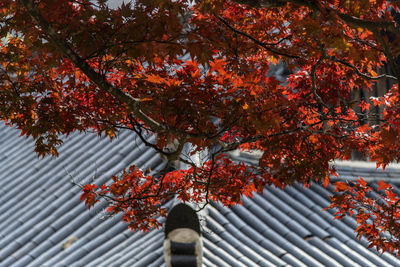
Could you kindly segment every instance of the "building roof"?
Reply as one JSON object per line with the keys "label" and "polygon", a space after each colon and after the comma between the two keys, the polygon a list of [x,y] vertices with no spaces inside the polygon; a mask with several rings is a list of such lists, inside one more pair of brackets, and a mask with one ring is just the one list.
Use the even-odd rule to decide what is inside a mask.
{"label": "building roof", "polygon": [[[87,183],[93,179],[100,184],[106,182],[111,175],[134,163],[143,168],[161,169],[163,162],[155,153],[145,147],[132,133],[124,131],[112,142],[95,134],[71,134],[59,148],[60,157],[39,159],[33,151],[33,141],[22,137],[16,129],[0,124],[0,266],[164,266],[162,247],[165,232],[161,229],[144,233],[130,231],[120,220],[120,216],[103,219],[105,204],[101,203],[89,210],[79,200],[81,189],[71,183],[71,177],[78,182]],[[280,190],[274,187],[265,187],[264,193],[243,199],[244,206],[224,207],[216,202],[209,205],[201,215],[204,247],[204,266],[400,266],[400,259],[386,253],[382,254],[373,249],[367,249],[367,240],[354,238],[355,221],[348,217],[341,221],[333,219],[332,211],[321,211],[330,204],[328,197],[334,188],[330,185],[326,188],[313,183],[309,189],[297,185]],[[341,178],[353,179],[362,176],[372,182],[379,177],[395,182],[400,180],[400,169],[392,168],[384,173],[376,171],[374,167],[346,166],[339,164],[338,170]],[[236,158],[250,162],[253,158],[245,154],[237,154]],[[400,193],[399,188],[395,186],[396,193]],[[173,206],[172,201],[166,205]]]}

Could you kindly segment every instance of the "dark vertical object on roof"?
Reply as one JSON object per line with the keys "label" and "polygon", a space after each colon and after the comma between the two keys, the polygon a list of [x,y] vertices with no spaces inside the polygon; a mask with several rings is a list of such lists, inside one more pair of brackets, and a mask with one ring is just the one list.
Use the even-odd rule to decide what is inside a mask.
{"label": "dark vertical object on roof", "polygon": [[167,217],[165,228],[165,236],[167,237],[168,233],[178,228],[188,228],[192,229],[198,233],[199,234],[201,234],[200,229],[200,224],[197,215],[193,209],[187,205],[181,203],[181,204],[176,205],[169,213]]}
{"label": "dark vertical object on roof", "polygon": [[167,217],[165,228],[164,255],[166,266],[177,267],[194,267],[201,266],[202,259],[202,246],[200,226],[199,220],[194,210],[186,204],[177,204],[170,212]]}

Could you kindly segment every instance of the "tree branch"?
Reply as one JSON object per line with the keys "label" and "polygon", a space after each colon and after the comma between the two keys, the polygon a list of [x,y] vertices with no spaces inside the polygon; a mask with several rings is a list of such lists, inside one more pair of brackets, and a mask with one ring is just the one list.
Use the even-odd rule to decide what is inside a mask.
{"label": "tree branch", "polygon": [[32,18],[41,28],[48,37],[72,62],[78,68],[93,82],[102,90],[107,92],[128,106],[128,107],[135,116],[146,124],[154,131],[159,132],[163,132],[167,131],[167,127],[155,121],[144,113],[141,108],[141,101],[125,93],[111,84],[101,75],[92,69],[87,62],[80,57],[68,44],[45,18],[41,14],[37,6],[35,6],[32,0],[20,0],[28,13]]}
{"label": "tree branch", "polygon": [[[237,29],[228,23],[225,19],[220,16],[217,16],[218,19],[232,31],[235,33],[236,33],[247,38],[257,45],[262,47],[268,51],[272,53],[280,55],[285,57],[292,58],[300,58],[299,56],[293,55],[292,55],[278,51],[269,47],[270,46],[274,44],[268,44],[263,42],[244,32]],[[279,44],[279,43],[284,40],[280,40],[277,44]]]}
{"label": "tree branch", "polygon": [[337,62],[352,69],[360,76],[367,79],[372,80],[378,80],[382,78],[386,78],[398,81],[398,78],[395,77],[390,75],[384,74],[383,74],[376,76],[371,76],[361,72],[357,67],[345,61],[339,59],[334,56],[330,56],[332,57],[327,57],[327,59]]}
{"label": "tree branch", "polygon": [[[395,57],[393,56],[392,52],[389,47],[387,43],[384,39],[379,31],[375,31],[373,32],[377,39],[380,43],[381,44],[384,51],[384,54],[386,58],[388,61],[389,65],[392,70],[394,74],[397,78],[399,81],[400,77],[400,74],[398,70],[394,61]],[[399,89],[400,91],[400,88]]]}
{"label": "tree branch", "polygon": [[[335,10],[339,18],[346,23],[351,25],[355,27],[359,27],[368,29],[372,31],[384,28],[397,33],[400,33],[400,29],[398,29],[394,23],[390,21],[381,20],[377,21],[373,21],[361,19]],[[316,11],[322,11],[315,1],[305,0],[233,0],[236,2],[241,4],[245,4],[251,6],[255,8],[275,8],[285,6],[285,4],[290,3],[301,6],[304,6]],[[333,7],[327,7],[327,11]]]}
{"label": "tree branch", "polygon": [[312,89],[312,93],[316,99],[317,103],[323,106],[329,110],[331,109],[324,103],[324,102],[317,92],[316,77],[316,72],[317,68],[322,62],[325,58],[325,57],[324,53],[318,60],[311,68],[311,73],[310,73],[312,81],[312,86],[311,91]]}

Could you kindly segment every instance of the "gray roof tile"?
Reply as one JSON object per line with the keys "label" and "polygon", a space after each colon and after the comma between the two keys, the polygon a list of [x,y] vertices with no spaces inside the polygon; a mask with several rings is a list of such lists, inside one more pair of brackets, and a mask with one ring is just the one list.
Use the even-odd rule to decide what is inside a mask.
{"label": "gray roof tile", "polygon": [[267,261],[269,261],[278,266],[284,266],[284,261],[280,260],[278,255],[286,253],[270,241],[269,245],[264,243],[264,247],[262,244],[256,242],[255,240],[239,231],[238,230],[217,232],[215,230],[215,225],[219,225],[217,221],[212,218],[207,218],[207,227],[211,228],[212,234],[217,234],[224,240],[228,242],[236,248],[240,250],[248,247]]}
{"label": "gray roof tile", "polygon": [[300,247],[306,252],[313,258],[322,263],[326,266],[339,266],[339,263],[335,260],[327,255],[317,247],[312,244],[307,242],[303,239],[302,239],[293,233],[292,233],[287,236],[288,240],[292,243]]}
{"label": "gray roof tile", "polygon": [[289,266],[308,267],[307,266],[307,265],[296,258],[292,255],[290,254],[286,254],[284,255],[280,258],[289,264]]}
{"label": "gray roof tile", "polygon": [[246,267],[246,265],[231,255],[230,252],[224,250],[220,248],[216,245],[207,239],[204,239],[204,246],[207,250],[218,258],[223,260],[224,264],[222,265],[216,264],[219,266],[229,266]]}
{"label": "gray roof tile", "polygon": [[326,230],[332,226],[327,221],[323,219],[321,215],[318,213],[309,213],[309,216],[305,217],[307,218],[311,221],[316,225],[317,225],[323,229]]}
{"label": "gray roof tile", "polygon": [[[152,263],[160,262],[160,258],[162,262],[164,261],[163,257],[162,250],[161,246],[159,246],[158,249],[150,251],[152,252],[150,254],[149,251],[145,251],[146,255],[145,255],[138,260],[134,259],[131,259],[131,260],[124,263],[121,267],[141,266],[150,266],[151,262]],[[161,266],[159,265],[152,265],[155,266]]]}
{"label": "gray roof tile", "polygon": [[[105,221],[99,219],[99,215],[106,204],[102,203],[89,210],[79,201],[80,189],[70,183],[71,174],[77,182],[87,183],[94,178],[97,185],[109,181],[110,175],[120,172],[122,168],[134,163],[141,167],[162,168],[164,164],[161,158],[144,146],[136,136],[127,131],[122,131],[114,141],[91,134],[72,133],[59,148],[61,157],[38,159],[34,153],[32,140],[21,138],[16,130],[0,124],[0,266],[51,266],[164,266],[162,251],[163,233],[161,229],[145,233],[129,231],[119,220],[121,216]],[[204,266],[375,266],[400,266],[400,259],[388,254],[380,254],[375,250],[365,248],[366,240],[354,240],[355,221],[350,217],[340,221],[333,221],[332,211],[320,211],[328,204],[333,188],[331,184],[326,188],[313,182],[308,190],[298,184],[283,190],[270,186],[265,187],[264,193],[243,199],[244,206],[224,207],[215,202],[206,208],[204,243]],[[356,180],[361,174],[371,181],[376,181],[377,177],[400,177],[400,169],[389,169],[384,173],[368,169],[342,166],[337,168],[340,176]],[[257,164],[257,159],[245,153],[237,153],[235,159]]]}
{"label": "gray roof tile", "polygon": [[272,201],[276,202],[276,199],[278,199],[285,203],[285,205],[276,204],[276,206],[280,208],[286,213],[287,212],[285,211],[290,212],[294,210],[306,217],[314,213],[308,208],[292,196],[285,191],[272,187],[267,187],[268,191],[264,189],[263,196],[267,200],[272,202]]}
{"label": "gray roof tile", "polygon": [[162,253],[160,250],[158,255],[154,255],[153,252],[162,247],[163,239],[163,233],[161,232],[156,233],[158,234],[150,238],[146,239],[146,241],[141,244],[137,246],[130,246],[130,250],[125,252],[120,259],[114,262],[117,266],[120,266],[124,264],[129,261],[134,263],[135,262],[139,262],[143,259],[142,258],[149,255],[153,257],[158,256],[155,258],[159,258],[157,257]]}
{"label": "gray roof tile", "polygon": [[13,256],[9,256],[11,257],[6,258],[4,261],[0,262],[0,267],[6,267],[11,266],[16,262],[16,258]]}
{"label": "gray roof tile", "polygon": [[362,255],[350,248],[343,242],[339,240],[335,237],[327,239],[327,243],[330,245],[334,248],[342,252],[343,254],[362,266],[377,266],[371,262]]}
{"label": "gray roof tile", "polygon": [[301,204],[310,209],[312,209],[316,204],[315,202],[308,198],[303,194],[300,193],[296,188],[292,187],[285,187],[284,190],[286,192],[295,199],[301,203]]}
{"label": "gray roof tile", "polygon": [[339,263],[336,263],[336,266],[339,266],[339,264],[345,266],[354,266],[354,267],[358,266],[362,266],[358,264],[346,256],[340,251],[336,249],[320,239],[316,237],[312,237],[307,240],[307,242],[308,242],[313,245],[313,246],[318,248],[333,259],[334,259]]}
{"label": "gray roof tile", "polygon": [[212,264],[216,266],[229,266],[228,263],[225,262],[217,256],[212,253],[211,253],[209,249],[208,250],[206,245],[203,250],[203,254],[204,258],[206,258]]}
{"label": "gray roof tile", "polygon": [[286,250],[292,255],[302,262],[306,264],[308,266],[324,266],[312,257],[312,255],[308,255],[303,249],[293,244],[288,241],[286,241],[286,242],[282,244],[282,248]]}
{"label": "gray roof tile", "polygon": [[387,262],[386,262],[377,255],[358,243],[354,240],[353,239],[349,239],[345,244],[350,248],[357,252],[357,253],[361,255],[365,258],[372,262],[378,266],[382,266],[387,265]]}
{"label": "gray roof tile", "polygon": [[[257,265],[255,264],[261,259],[257,257],[258,255],[254,252],[250,254],[244,254],[230,242],[228,242],[220,237],[216,235],[210,234],[207,233],[207,229],[203,229],[205,230],[204,237],[208,240],[209,240],[219,248],[224,250],[225,251],[229,251],[231,255],[232,254],[241,262],[247,266]],[[240,244],[239,247],[241,246]]]}

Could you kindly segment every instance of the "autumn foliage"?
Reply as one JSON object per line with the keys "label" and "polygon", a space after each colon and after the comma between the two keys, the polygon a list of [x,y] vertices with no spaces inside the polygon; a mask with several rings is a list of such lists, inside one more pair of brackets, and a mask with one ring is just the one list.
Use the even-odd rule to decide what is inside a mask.
{"label": "autumn foliage", "polygon": [[400,198],[393,190],[392,186],[383,181],[379,181],[377,190],[380,195],[373,197],[371,193],[375,191],[360,177],[356,182],[336,182],[335,185],[337,194],[332,199],[332,203],[329,208],[338,208],[335,214],[337,219],[342,218],[348,214],[356,219],[358,226],[356,229],[357,235],[360,239],[364,235],[370,242],[369,247],[376,247],[389,252],[398,254],[398,249],[400,246],[399,232],[400,224],[399,218]]}
{"label": "autumn foliage", "polygon": [[[281,187],[297,182],[306,184],[312,181],[327,183],[335,171],[328,163],[335,159],[349,159],[354,150],[381,166],[400,159],[400,107],[398,81],[400,77],[399,58],[400,26],[394,18],[399,15],[400,1],[366,0],[351,1],[345,0],[238,0],[234,1],[214,0],[195,1],[181,0],[137,0],[113,9],[104,1],[40,0],[1,0],[0,5],[0,86],[0,117],[8,124],[20,128],[23,135],[32,136],[36,141],[36,152],[41,156],[48,154],[57,155],[57,146],[62,142],[60,136],[76,131],[93,130],[112,139],[120,129],[126,129],[139,136],[143,142],[166,158],[165,168],[158,170],[142,170],[135,166],[126,166],[126,170],[107,185],[84,185],[82,198],[90,208],[101,198],[108,200],[110,214],[122,212],[131,229],[145,229],[159,225],[158,217],[165,214],[161,204],[173,196],[205,205],[210,200],[218,200],[227,205],[240,202],[240,196],[251,194],[269,184]],[[339,194],[332,199],[332,208],[337,208],[338,216],[353,215],[359,224],[357,232],[366,236],[374,247],[399,254],[400,220],[398,196],[392,192],[389,185],[381,183],[382,202],[373,200],[367,193],[371,190],[362,179],[353,184],[338,182],[335,187]],[[237,149],[258,151],[260,155],[257,167],[230,160],[227,153]],[[376,81],[387,81],[387,94],[371,99],[355,99],[353,95],[360,90],[373,90]],[[271,65],[285,64],[289,74],[285,83],[269,75]],[[170,165],[185,162],[187,169],[171,171]],[[195,161],[196,154],[207,152],[208,160]],[[390,68],[390,73],[382,73],[383,66]]]}

